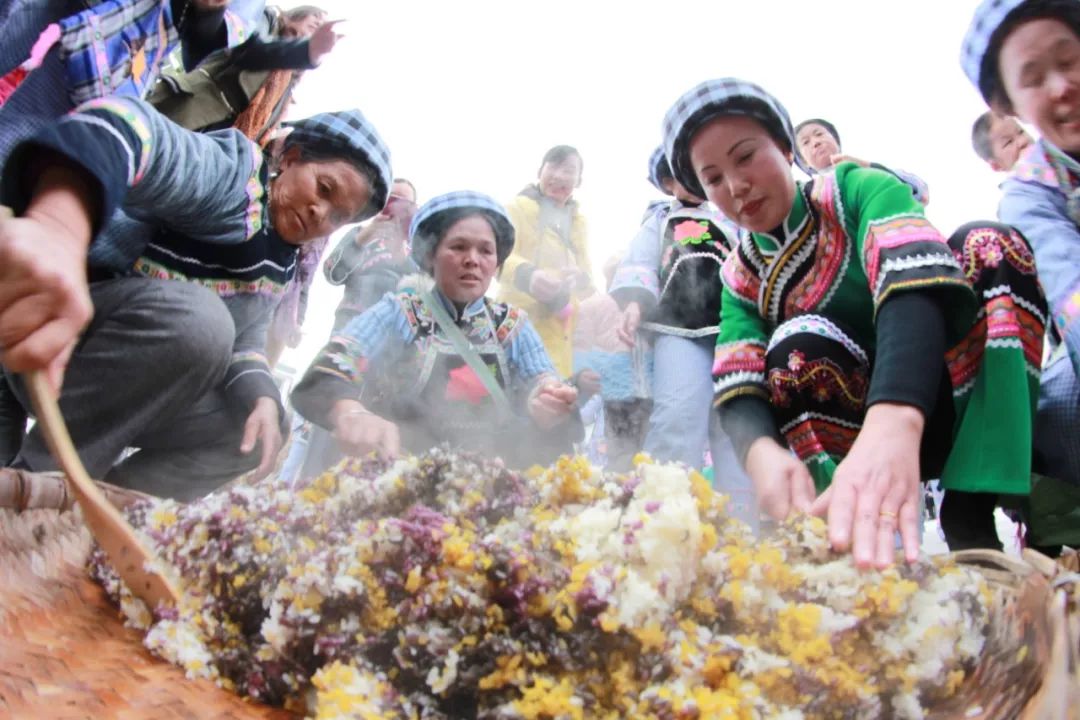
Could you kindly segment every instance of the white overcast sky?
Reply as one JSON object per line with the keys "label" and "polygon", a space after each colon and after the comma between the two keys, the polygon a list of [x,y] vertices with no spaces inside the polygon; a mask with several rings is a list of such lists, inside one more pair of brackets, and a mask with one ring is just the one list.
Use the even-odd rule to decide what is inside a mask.
{"label": "white overcast sky", "polygon": [[[966,220],[994,217],[1000,180],[970,150],[970,125],[985,107],[959,67],[959,46],[977,0],[820,0],[670,1],[657,3],[549,0],[533,3],[504,0],[412,1],[320,0],[346,36],[320,68],[307,74],[298,89],[291,118],[357,106],[372,120],[392,150],[394,172],[415,182],[421,201],[452,189],[476,189],[507,201],[535,177],[543,151],[555,144],[574,144],[584,156],[584,182],[576,195],[589,222],[589,240],[594,270],[631,240],[647,203],[659,195],[645,180],[648,155],[659,142],[662,115],[679,95],[703,79],[731,75],[756,82],[781,99],[795,122],[816,115],[836,124],[847,153],[920,174],[930,185],[929,217],[946,235]],[[327,338],[341,290],[327,285],[320,275],[313,288],[301,347],[287,352],[282,362],[302,372]]]}

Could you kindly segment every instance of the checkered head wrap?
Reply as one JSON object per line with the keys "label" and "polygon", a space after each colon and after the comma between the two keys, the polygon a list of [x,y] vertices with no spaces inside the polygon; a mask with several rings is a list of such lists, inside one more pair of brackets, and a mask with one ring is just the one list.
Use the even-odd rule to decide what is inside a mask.
{"label": "checkered head wrap", "polygon": [[663,186],[662,178],[666,175],[670,174],[670,168],[664,151],[664,147],[661,145],[654,150],[649,159],[648,176],[648,180],[653,186],[666,195],[670,194]]}
{"label": "checkered head wrap", "polygon": [[443,234],[448,228],[448,213],[452,213],[455,220],[476,213],[483,215],[491,225],[495,234],[497,258],[500,267],[513,250],[515,239],[515,231],[511,221],[502,205],[488,195],[472,191],[454,191],[431,199],[422,205],[412,219],[409,230],[410,250],[411,257],[418,266],[430,272],[427,264],[429,256],[434,252]]}
{"label": "checkered head wrap", "polygon": [[783,148],[792,152],[798,166],[809,174],[809,168],[796,152],[793,127],[789,116],[782,104],[758,85],[733,78],[705,81],[682,95],[668,111],[663,122],[664,146],[674,177],[690,191],[700,197],[706,196],[691,166],[689,148],[692,137],[709,121],[718,117],[733,115],[748,116],[760,122]]}
{"label": "checkered head wrap", "polygon": [[993,94],[1000,86],[998,62],[1001,46],[1014,24],[1041,18],[1051,18],[1062,21],[1080,38],[1080,0],[984,0],[976,10],[963,42],[961,53],[961,65],[968,78],[975,86],[988,104],[993,100]]}
{"label": "checkered head wrap", "polygon": [[297,146],[328,156],[350,161],[373,170],[372,195],[370,201],[352,221],[357,222],[371,218],[380,211],[386,203],[393,176],[391,166],[390,151],[375,129],[357,109],[319,114],[287,124],[293,129],[284,139],[284,150]]}
{"label": "checkered head wrap", "polygon": [[[983,96],[986,102],[990,102],[989,92],[991,88],[983,76],[986,58],[994,34],[1011,12],[1028,0],[984,0],[977,8],[963,40],[960,59],[963,71]],[[997,68],[985,68],[995,73]]]}

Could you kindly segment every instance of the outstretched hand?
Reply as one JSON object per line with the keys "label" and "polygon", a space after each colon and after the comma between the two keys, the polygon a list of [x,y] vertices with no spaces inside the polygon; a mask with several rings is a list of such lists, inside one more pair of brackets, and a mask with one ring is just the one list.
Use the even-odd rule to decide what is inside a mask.
{"label": "outstretched hand", "polygon": [[337,43],[344,35],[336,32],[335,26],[343,20],[335,20],[322,23],[308,39],[309,57],[313,66],[321,63],[323,57],[331,52]]}
{"label": "outstretched hand", "polygon": [[869,162],[857,157],[841,153],[838,154],[835,154],[830,157],[830,162],[834,166],[842,162],[852,162],[864,168],[871,166]]}
{"label": "outstretched hand", "polygon": [[335,406],[331,414],[334,430],[333,434],[343,452],[353,456],[361,456],[374,451],[384,458],[395,458],[401,453],[400,434],[397,425],[367,410],[358,402],[351,400],[340,400]]}
{"label": "outstretched hand", "polygon": [[246,421],[240,449],[243,454],[249,454],[255,450],[257,443],[260,450],[260,463],[252,475],[255,480],[266,478],[274,468],[277,456],[283,444],[283,440],[280,429],[280,421],[277,403],[271,397],[260,397]]}
{"label": "outstretched hand", "polygon": [[835,551],[851,551],[857,566],[885,568],[892,564],[895,553],[895,534],[899,529],[906,561],[913,562],[918,558],[920,541],[919,523],[921,498],[919,463],[919,450],[923,427],[923,415],[914,407],[880,402],[869,409],[862,428],[851,450],[837,468],[830,486],[814,503],[811,513],[827,517],[829,540]]}
{"label": "outstretched hand", "polygon": [[577,390],[571,386],[561,382],[549,382],[537,388],[528,400],[527,409],[531,418],[543,429],[550,429],[564,420],[569,415],[573,408],[578,396]]}
{"label": "outstretched hand", "polygon": [[788,450],[782,447],[773,438],[763,437],[751,444],[746,459],[746,470],[753,483],[755,494],[761,508],[775,520],[781,521],[798,512],[809,512],[814,501],[815,489],[812,477],[803,463]]}

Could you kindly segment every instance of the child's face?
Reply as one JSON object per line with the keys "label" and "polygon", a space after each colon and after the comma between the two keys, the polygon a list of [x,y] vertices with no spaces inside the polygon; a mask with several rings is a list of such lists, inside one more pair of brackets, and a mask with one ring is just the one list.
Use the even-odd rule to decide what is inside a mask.
{"label": "child's face", "polygon": [[810,166],[819,171],[824,171],[832,166],[832,156],[840,152],[840,148],[834,137],[822,125],[815,123],[811,123],[800,128],[796,138],[796,145],[801,156]]}
{"label": "child's face", "polygon": [[995,171],[1003,172],[1011,170],[1022,152],[1031,145],[1032,139],[1013,117],[996,116],[991,125],[989,132],[989,139],[993,158],[990,164]]}
{"label": "child's face", "polygon": [[299,20],[285,20],[282,25],[281,36],[286,39],[303,38],[308,38],[318,29],[325,19],[325,14],[312,13]]}
{"label": "child's face", "polygon": [[1024,23],[1011,32],[1003,43],[999,58],[999,68],[1005,91],[1017,115],[1037,128],[1041,135],[1062,150],[1072,153],[1080,152],[1080,40],[1068,26],[1055,19],[1041,18]]}
{"label": "child's face", "polygon": [[539,174],[539,184],[542,194],[559,203],[565,203],[571,196],[575,188],[580,185],[582,168],[581,159],[576,155],[571,154],[559,163],[548,162],[544,163]]}
{"label": "child's face", "polygon": [[692,138],[690,149],[691,164],[708,198],[730,219],[744,228],[757,232],[767,232],[781,224],[790,211],[794,200],[795,186],[790,167],[792,159],[789,153],[783,150],[759,122],[744,116],[725,116],[711,121]]}

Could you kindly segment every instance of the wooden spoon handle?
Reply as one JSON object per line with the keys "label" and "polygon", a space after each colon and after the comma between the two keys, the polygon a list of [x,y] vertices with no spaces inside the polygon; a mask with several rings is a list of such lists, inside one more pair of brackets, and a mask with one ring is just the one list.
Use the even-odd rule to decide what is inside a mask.
{"label": "wooden spoon handle", "polygon": [[84,518],[95,539],[105,552],[121,578],[135,596],[143,600],[152,610],[162,603],[175,606],[179,599],[179,594],[168,578],[152,569],[154,556],[143,544],[129,523],[109,501],[89,476],[77,453],[51,388],[44,372],[32,372],[25,375],[35,413],[51,452],[65,474],[72,492],[82,509]]}

